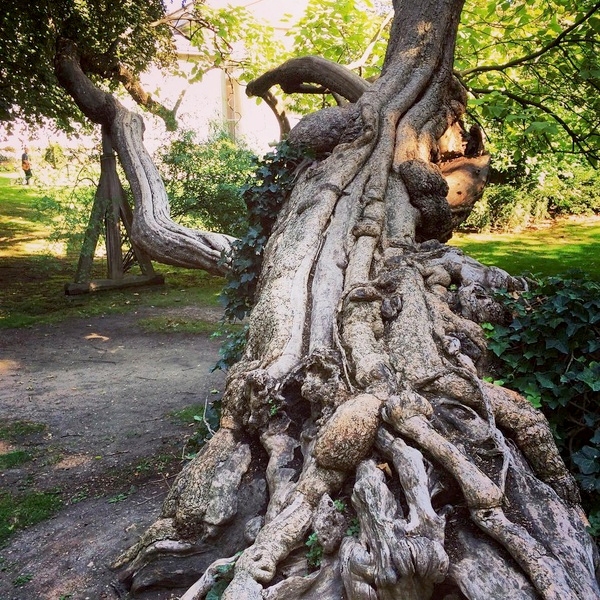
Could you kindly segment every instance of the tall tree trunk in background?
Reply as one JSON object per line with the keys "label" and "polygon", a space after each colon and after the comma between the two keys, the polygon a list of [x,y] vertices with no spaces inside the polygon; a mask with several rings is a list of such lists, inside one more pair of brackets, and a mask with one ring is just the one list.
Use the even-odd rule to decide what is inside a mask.
{"label": "tall tree trunk in background", "polygon": [[[488,293],[495,288],[518,289],[523,283],[494,268],[486,268],[439,242],[449,238],[454,221],[440,164],[459,128],[466,99],[452,75],[454,43],[463,0],[398,2],[382,77],[359,96],[348,127],[329,156],[305,171],[283,209],[268,244],[244,357],[229,373],[220,430],[178,477],[163,507],[162,516],[118,562],[122,578],[136,594],[153,585],[191,585],[182,600],[201,599],[213,588],[223,590],[224,600],[324,598],[425,600],[429,598],[589,600],[600,596],[595,575],[596,554],[579,507],[576,486],[561,461],[544,418],[518,395],[482,380],[486,345],[479,322],[497,319],[500,310]],[[330,112],[324,111],[312,120],[326,130]]]}

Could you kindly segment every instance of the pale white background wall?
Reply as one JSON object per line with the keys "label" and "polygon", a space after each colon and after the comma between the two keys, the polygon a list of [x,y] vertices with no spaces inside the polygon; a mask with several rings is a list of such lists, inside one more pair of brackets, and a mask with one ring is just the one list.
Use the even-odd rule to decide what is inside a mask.
{"label": "pale white background wall", "polygon": [[[149,90],[157,90],[159,99],[169,107],[174,105],[182,90],[186,91],[178,112],[178,119],[183,127],[193,129],[202,136],[208,133],[211,122],[226,123],[229,117],[235,121],[236,135],[241,137],[254,151],[262,153],[268,150],[270,145],[277,142],[279,137],[279,128],[273,113],[263,102],[259,102],[254,98],[248,98],[243,87],[238,88],[234,96],[234,102],[228,102],[226,90],[227,75],[222,70],[212,70],[205,74],[202,81],[190,84],[184,78],[172,77],[165,79],[155,71],[144,75],[143,81]],[[308,0],[209,0],[208,4],[217,8],[222,8],[229,5],[243,6],[253,13],[257,19],[265,21],[275,28],[276,34],[283,43],[290,42],[284,35],[290,25],[304,13]],[[182,56],[188,55],[188,60],[182,60],[180,64],[182,70],[189,73],[193,63],[194,48],[182,39],[178,39],[178,47]],[[162,142],[161,123],[153,123],[152,127],[148,129],[146,139],[148,146],[151,150]],[[284,19],[285,15],[291,15],[291,19]],[[230,111],[226,110],[229,103]]]}

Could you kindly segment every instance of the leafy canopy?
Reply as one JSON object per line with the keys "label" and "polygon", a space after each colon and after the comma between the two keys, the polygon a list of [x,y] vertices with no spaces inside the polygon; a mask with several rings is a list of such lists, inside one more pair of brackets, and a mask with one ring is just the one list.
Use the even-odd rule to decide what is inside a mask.
{"label": "leafy canopy", "polygon": [[596,167],[599,156],[600,127],[600,61],[600,3],[589,0],[467,0],[459,29],[455,68],[464,85],[471,93],[470,108],[475,119],[483,122],[493,144],[492,151],[505,155],[507,162],[519,162],[525,156],[549,151],[559,155],[582,154]]}
{"label": "leafy canopy", "polygon": [[[583,155],[594,167],[598,163],[600,135],[600,2],[586,0],[467,0],[461,18],[456,51],[455,72],[469,93],[469,118],[483,127],[491,143],[490,149],[496,158],[496,165],[507,169],[523,164],[526,158],[549,152],[560,158],[570,154]],[[376,76],[381,69],[388,35],[386,19],[392,2],[363,0],[310,0],[306,14],[288,34],[295,42],[289,57],[310,54],[322,56],[356,69],[365,78]],[[320,99],[295,98],[290,108],[302,112],[309,112],[334,101],[325,95]]]}
{"label": "leafy canopy", "polygon": [[162,66],[173,64],[174,54],[170,27],[160,22],[165,10],[162,0],[126,0],[119,2],[108,0],[43,0],[24,4],[15,0],[6,0],[0,13],[0,77],[0,122],[21,119],[30,124],[40,124],[44,118],[53,120],[61,127],[69,129],[73,118],[80,114],[70,97],[61,89],[55,77],[53,67],[55,55],[60,38],[71,40],[77,44],[84,70],[98,82],[114,88],[117,82],[114,71],[118,64],[137,74],[152,63]]}
{"label": "leafy canopy", "polygon": [[60,87],[54,73],[54,60],[62,39],[76,43],[82,69],[95,83],[106,90],[115,91],[121,84],[139,101],[132,89],[141,73],[152,65],[173,72],[177,72],[175,34],[193,41],[200,51],[194,73],[198,80],[207,69],[235,64],[235,44],[243,39],[251,52],[244,57],[246,69],[251,61],[259,65],[258,55],[263,51],[275,53],[278,48],[271,43],[272,29],[257,25],[246,10],[240,7],[221,9],[210,8],[200,1],[193,3],[177,0],[44,0],[26,4],[12,0],[6,0],[0,13],[0,83],[0,122],[9,122],[20,119],[31,125],[40,125],[47,118],[64,130],[71,130],[74,121],[86,122],[69,95]]}
{"label": "leafy canopy", "polygon": [[[188,38],[200,51],[194,74],[199,79],[206,70],[214,67],[243,68],[241,79],[247,81],[287,57],[314,53],[356,68],[365,77],[376,76],[383,63],[391,5],[390,0],[310,0],[305,14],[287,35],[294,41],[294,48],[287,56],[274,38],[272,28],[256,22],[244,7],[210,8],[200,1],[193,5],[177,0],[40,0],[26,5],[16,0],[5,0],[0,16],[0,122],[20,118],[33,125],[48,117],[66,130],[81,115],[54,77],[53,61],[61,37],[76,42],[84,71],[106,89],[116,89],[123,80],[123,70],[135,77],[150,65],[176,69],[173,31]],[[454,69],[470,93],[469,111],[471,119],[482,124],[491,142],[491,150],[507,169],[528,157],[549,151],[560,157],[574,153],[585,156],[595,167],[599,159],[600,93],[600,2],[594,0],[467,0],[462,16]],[[333,100],[324,96],[320,103],[303,98],[294,100],[292,108],[305,113]],[[243,40],[244,52],[238,51]]]}

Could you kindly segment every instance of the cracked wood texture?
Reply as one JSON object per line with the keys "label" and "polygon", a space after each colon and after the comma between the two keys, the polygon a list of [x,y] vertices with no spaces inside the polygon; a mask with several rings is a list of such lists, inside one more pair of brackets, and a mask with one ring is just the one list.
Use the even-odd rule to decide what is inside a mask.
{"label": "cracked wood texture", "polygon": [[[466,161],[484,156],[467,152],[461,122],[466,98],[452,75],[453,50],[463,0],[397,1],[382,77],[362,91],[345,114],[322,111],[306,121],[328,141],[319,148],[326,155],[304,171],[282,210],[266,248],[245,356],[229,373],[219,431],[177,477],[156,523],[113,565],[134,596],[161,585],[185,588],[183,600],[200,600],[218,585],[224,600],[297,600],[304,599],[385,600],[600,599],[596,574],[598,556],[579,505],[578,490],[558,454],[545,419],[519,395],[485,382],[486,342],[479,323],[506,318],[491,294],[495,289],[522,290],[524,282],[497,269],[487,268],[445,244],[457,220],[452,178]],[[143,146],[141,121],[92,87],[77,100],[90,117],[110,124],[111,136],[136,195],[139,245],[177,263],[191,261],[204,268],[227,239],[172,229],[159,182]],[[62,52],[56,66],[64,86],[75,93],[81,82],[73,52]],[[477,196],[483,184],[478,180],[468,195]]]}

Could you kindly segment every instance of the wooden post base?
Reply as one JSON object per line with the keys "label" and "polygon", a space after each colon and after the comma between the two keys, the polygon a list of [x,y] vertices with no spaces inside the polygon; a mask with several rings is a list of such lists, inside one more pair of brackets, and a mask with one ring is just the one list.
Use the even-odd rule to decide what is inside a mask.
{"label": "wooden post base", "polygon": [[99,279],[81,283],[69,283],[65,284],[65,295],[77,295],[94,292],[108,290],[145,286],[164,285],[164,276],[160,274],[154,274],[152,275],[133,275],[124,277],[121,279]]}

